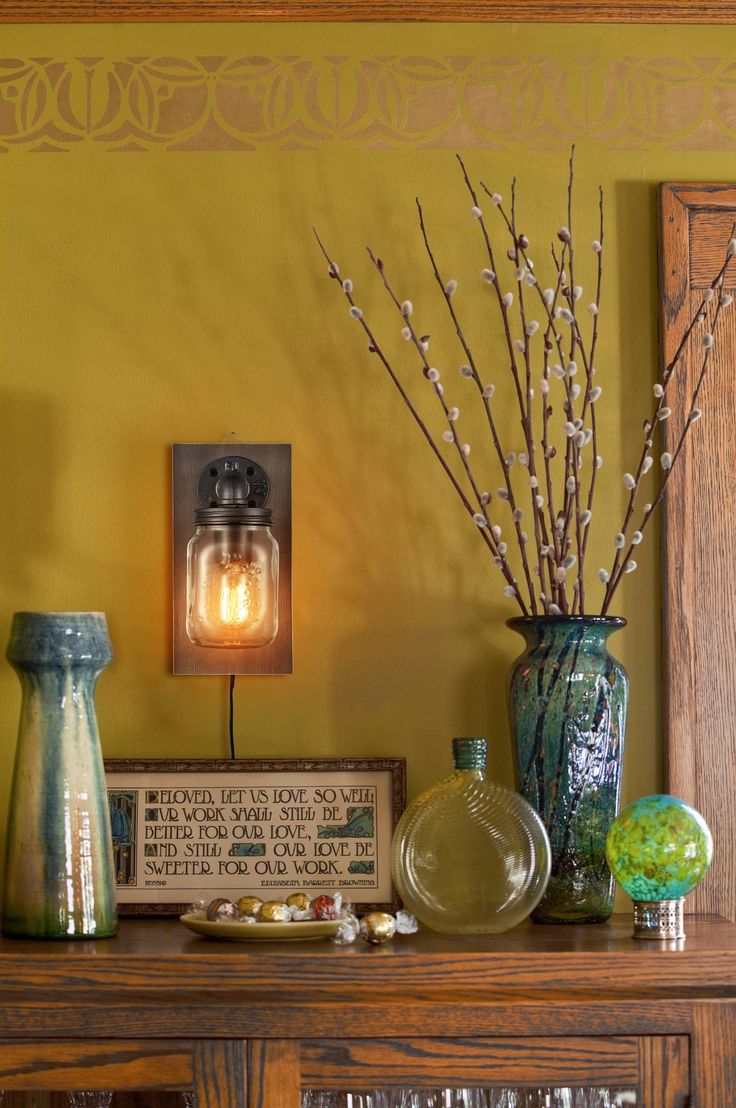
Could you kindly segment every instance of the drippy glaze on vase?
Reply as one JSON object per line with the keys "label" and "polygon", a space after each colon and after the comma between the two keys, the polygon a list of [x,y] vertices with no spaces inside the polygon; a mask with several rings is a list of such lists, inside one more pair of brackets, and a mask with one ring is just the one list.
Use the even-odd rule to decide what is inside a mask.
{"label": "drippy glaze on vase", "polygon": [[548,833],[552,851],[551,875],[547,890],[532,917],[536,922],[602,922],[612,914],[615,886],[605,856],[606,833],[619,810],[628,686],[626,671],[607,651],[608,635],[626,625],[623,619],[600,617],[530,617],[510,620],[507,625],[522,634],[528,646],[512,668],[509,698],[518,790],[541,816]]}
{"label": "drippy glaze on vase", "polygon": [[104,613],[18,613],[14,616],[7,656],[19,677],[22,688],[21,714],[8,821],[2,929],[4,936],[42,938],[99,938],[116,934],[117,921],[109,811],[94,703],[94,690],[100,671],[111,662],[112,654]]}

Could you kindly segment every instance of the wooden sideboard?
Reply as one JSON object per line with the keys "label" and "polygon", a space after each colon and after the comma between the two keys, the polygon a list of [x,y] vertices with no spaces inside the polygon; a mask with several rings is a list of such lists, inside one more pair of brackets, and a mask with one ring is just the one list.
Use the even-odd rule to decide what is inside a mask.
{"label": "wooden sideboard", "polygon": [[456,938],[421,932],[383,947],[338,947],[330,942],[237,944],[197,938],[173,920],[123,921],[117,939],[89,942],[0,941],[0,1088],[7,1090],[107,1089],[156,1091],[154,1102],[167,1103],[166,1090],[194,1088],[199,1108],[298,1108],[299,1087],[358,1089],[384,1086],[603,1085],[640,1088],[638,1103],[650,1108],[729,1108],[736,1103],[736,926],[716,917],[688,918],[688,939],[672,944],[634,941],[629,917],[620,916],[606,925],[545,927],[524,925],[500,937]]}

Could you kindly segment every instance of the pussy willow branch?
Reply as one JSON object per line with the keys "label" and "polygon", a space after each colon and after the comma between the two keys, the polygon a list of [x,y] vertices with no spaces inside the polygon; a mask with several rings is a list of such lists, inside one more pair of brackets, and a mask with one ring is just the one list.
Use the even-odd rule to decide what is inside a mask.
{"label": "pussy willow branch", "polygon": [[549,306],[538,283],[536,284],[542,306],[547,318],[545,337],[544,364],[543,380],[547,383],[547,392],[543,394],[543,425],[542,438],[544,450],[546,479],[548,498],[548,512],[552,544],[548,546],[549,570],[553,599],[563,613],[567,613],[567,601],[564,581],[557,582],[554,575],[555,568],[563,562],[561,539],[558,531],[551,463],[557,453],[556,447],[549,442],[549,420],[553,413],[553,409],[549,391],[551,384],[549,364],[549,356],[556,346],[561,363],[565,362],[561,347],[561,337],[557,330],[554,312],[561,292],[562,271],[559,270]]}
{"label": "pussy willow branch", "polygon": [[[705,295],[696,309],[674,356],[664,371],[661,394],[656,400],[652,417],[644,426],[644,442],[620,534],[626,536],[634,511],[637,497],[644,472],[644,464],[653,445],[653,437],[658,423],[662,422],[660,414],[665,407],[666,391],[697,323],[704,321],[711,296]],[[675,450],[661,480],[659,489],[653,501],[646,507],[638,531],[641,536],[664,495],[665,490],[694,420],[692,416],[710,364],[713,347],[712,343],[705,350],[701,369],[691,397],[688,412]],[[624,555],[622,546],[617,548],[607,584],[601,614],[607,614],[614,595],[625,573],[637,543],[630,542]],[[709,334],[714,338],[717,330],[720,314],[725,305],[723,287],[725,276],[733,258],[730,242],[725,259],[710,287],[717,296],[717,304]],[[736,230],[736,223],[732,229],[732,237]]]}
{"label": "pussy willow branch", "polygon": [[[596,293],[594,303],[596,310],[593,317],[593,331],[591,341],[589,365],[586,372],[587,385],[586,396],[582,418],[585,419],[586,405],[589,401],[591,391],[594,386],[592,378],[595,370],[594,359],[597,346],[603,270],[604,216],[604,201],[603,190],[599,186],[599,212],[600,220],[597,257],[597,268]],[[587,500],[587,510],[592,513],[593,500],[598,469],[596,404],[590,403],[590,412],[592,435],[591,443],[593,462]],[[583,543],[583,557],[585,556],[590,529],[589,524],[586,528]]]}
{"label": "pussy willow branch", "polygon": [[[557,534],[554,524],[555,517],[554,504],[554,491],[551,466],[552,460],[556,453],[554,446],[549,443],[549,420],[553,410],[549,401],[550,372],[549,367],[549,355],[552,345],[549,335],[552,328],[549,323],[545,333],[543,375],[540,390],[542,409],[542,444],[544,460],[548,512],[551,522],[552,548],[548,545],[545,561],[549,561],[548,569],[550,580],[550,598],[560,606],[558,598],[558,586],[554,579],[554,567],[557,561]],[[542,385],[546,385],[546,389]]]}
{"label": "pussy willow branch", "polygon": [[[535,278],[534,285],[539,297],[542,309],[547,319],[547,330],[545,334],[545,354],[546,356],[549,336],[553,336],[561,364],[565,363],[561,336],[558,331],[554,314],[560,294],[565,269],[559,268],[551,305],[547,303],[539,283]],[[557,517],[554,509],[550,468],[547,464],[548,515],[550,520],[550,531],[554,547],[554,554],[559,564],[564,556],[556,525]],[[516,238],[511,220],[503,208],[503,203],[498,203],[497,207],[512,237]],[[561,604],[563,611],[567,610],[564,582],[559,584],[555,582],[555,590],[560,594],[557,599]],[[526,248],[519,244],[522,257],[527,268],[533,273],[533,264],[527,253]],[[494,196],[483,182],[482,187],[489,197]],[[545,356],[545,370],[547,365],[547,360]],[[550,404],[548,400],[544,411]]]}
{"label": "pussy willow branch", "polygon": [[[505,544],[497,539],[488,518],[483,497],[473,475],[472,470],[458,437],[453,421],[450,417],[449,408],[444,398],[444,388],[439,381],[432,381],[433,390],[441,405],[453,438],[453,442],[478,505],[480,515],[484,516],[485,522],[478,528],[488,541],[488,545],[495,553],[494,561],[502,571],[520,604],[525,609],[517,582],[510,568],[506,555]],[[431,367],[425,353],[424,344],[416,332],[409,315],[405,315],[402,309],[402,304],[389,282],[383,265],[369,247],[368,254],[381,279],[384,288],[409,331],[411,340],[420,358],[425,378],[431,381],[430,375]]]}
{"label": "pussy willow branch", "polygon": [[[520,413],[520,418],[528,460],[532,518],[534,522],[538,564],[540,568],[540,580],[543,572],[542,544],[545,537],[544,517],[537,503],[538,481],[535,468],[535,446],[532,427],[530,354],[523,300],[522,283],[518,283],[517,293],[524,337],[524,351],[525,388],[522,387],[516,360],[516,352],[509,319],[509,306],[505,303],[498,279],[494,253],[482,211],[478,218],[490,263],[491,281],[495,289],[504,327],[504,332],[513,373]],[[462,159],[458,154],[457,159],[475,208],[480,212],[477,193],[470,179]],[[518,270],[518,257],[515,234],[512,230],[515,255],[515,265]],[[531,593],[531,603],[536,607],[533,587]],[[545,603],[545,611],[548,607],[548,599]]]}
{"label": "pussy willow branch", "polygon": [[[527,464],[529,475],[529,488],[538,562],[540,569],[540,582],[543,594],[547,594],[543,574],[544,559],[541,551],[547,544],[544,513],[537,503],[537,498],[539,485],[536,467],[536,444],[534,438],[532,419],[532,407],[533,393],[531,381],[531,342],[532,336],[528,332],[523,289],[527,270],[533,276],[531,269],[520,266],[520,239],[516,225],[516,183],[515,178],[512,183],[512,195],[510,231],[513,244],[515,272],[517,278],[519,311],[523,337],[526,390],[526,408],[524,422],[524,429],[527,448]],[[545,603],[545,611],[549,607]]]}
{"label": "pussy willow branch", "polygon": [[[586,354],[575,313],[575,297],[565,280],[565,257],[571,246],[569,233],[563,241],[563,250],[559,265],[553,249],[552,255],[557,271],[557,280],[552,302],[548,303],[534,274],[534,265],[528,255],[525,237],[517,234],[515,216],[515,191],[512,185],[512,207],[510,216],[485,183],[480,186],[498,208],[513,241],[517,268],[520,254],[530,275],[529,281],[536,289],[549,325],[545,337],[545,351],[550,334],[554,337],[560,363],[565,367],[574,361],[575,349],[579,346],[588,384],[584,401],[583,419],[590,385],[590,360]],[[577,443],[572,436],[568,436],[565,453],[565,486],[562,512],[563,526],[561,534],[553,507],[549,460],[545,458],[549,513],[554,545],[555,562],[554,571],[550,570],[550,576],[554,584],[554,599],[563,614],[568,611],[563,562],[567,555],[570,544],[568,531],[574,505],[576,518],[577,562],[576,584],[572,601],[572,611],[576,605],[581,612],[584,608],[583,559],[583,525],[581,521],[580,494],[580,473],[581,457]],[[566,360],[562,345],[562,337],[555,322],[558,315],[557,302],[561,291],[566,296],[571,316],[570,355]],[[565,409],[569,422],[575,421],[573,386],[566,372],[564,379],[566,395]],[[568,188],[568,221],[571,220],[574,179],[574,146],[569,165]],[[567,481],[571,477],[574,482],[573,492],[567,490]],[[523,296],[520,285],[520,300],[523,324]],[[528,342],[525,347],[528,369]],[[543,441],[547,428],[543,427]],[[548,401],[543,412],[548,410]]]}
{"label": "pussy willow branch", "polygon": [[[672,455],[672,462],[670,468],[666,470],[655,499],[646,506],[638,529],[639,535],[643,534],[653,514],[663,498],[667,484],[682,450],[692,422],[688,413],[675,450]],[[613,597],[626,571],[626,567],[629,563],[638,543],[630,542],[625,554],[618,548],[616,558],[600,614],[606,615]],[[710,349],[705,355],[696,387],[691,398],[689,412],[693,410],[706,374],[710,359]],[[711,333],[715,332],[721,308],[720,303],[714,317]],[[635,496],[632,491],[632,501],[628,515],[629,521],[633,512]],[[636,481],[640,480],[639,472]]]}
{"label": "pussy willow branch", "polygon": [[[483,236],[489,261],[490,271],[493,275],[492,284],[495,289],[504,327],[505,338],[509,352],[511,373],[514,381],[523,429],[525,412],[523,395],[516,360],[508,313],[508,307],[504,302],[499,283],[493,248],[482,213],[478,220]],[[477,192],[471,182],[461,157],[456,155],[461,168],[466,185],[471,196],[475,207],[479,208]]]}
{"label": "pussy willow branch", "polygon": [[[568,490],[566,481],[566,496],[565,529],[563,533],[563,547],[565,546],[570,522],[573,513],[575,524],[575,541],[577,553],[577,574],[578,588],[577,603],[580,612],[584,611],[584,598],[580,496],[580,477],[581,461],[576,435],[569,437],[571,460],[570,474],[574,483],[573,491]],[[568,309],[573,317],[570,327],[570,346],[569,359],[571,363],[576,361],[576,352],[579,347],[585,368],[587,378],[589,372],[585,357],[584,345],[578,327],[575,309],[574,252],[573,223],[574,167],[575,145],[570,152],[567,197],[567,264],[569,279],[567,289]],[[575,421],[570,379],[567,375],[568,388],[569,420]],[[573,601],[573,612],[576,605]]]}
{"label": "pussy willow branch", "polygon": [[517,516],[517,506],[510,476],[510,469],[505,464],[505,456],[491,408],[491,399],[483,394],[485,385],[480,375],[475,358],[463,331],[446,282],[440,273],[429,239],[421,203],[417,197],[416,202],[421,233],[434,276],[446,305],[460,343],[472,373],[472,378],[481,396],[495,449],[503,475],[522,560],[523,570],[529,591],[532,614],[537,614],[535,591],[530,573],[525,543],[523,539],[521,521]]}
{"label": "pussy willow branch", "polygon": [[[570,155],[567,196],[567,228],[560,228],[561,254],[551,251],[556,273],[555,288],[542,291],[528,255],[528,239],[517,231],[515,180],[512,189],[510,215],[502,207],[501,196],[480,185],[499,209],[513,242],[507,258],[514,264],[523,341],[512,336],[513,294],[503,294],[488,227],[478,203],[478,195],[461,158],[457,158],[481,231],[490,267],[482,277],[493,286],[498,303],[524,439],[537,552],[540,602],[546,614],[585,614],[584,566],[598,469],[596,402],[601,391],[594,383],[603,270],[602,251],[604,224],[603,193],[599,189],[600,237],[592,244],[597,256],[595,301],[588,307],[593,316],[590,343],[587,349],[576,311],[583,290],[575,285],[573,231],[574,146]],[[736,250],[736,240],[732,236],[724,263],[700,304],[656,387],[653,417],[644,424],[644,442],[635,475],[624,475],[630,494],[610,573],[600,572],[606,587],[601,613],[605,615],[624,575],[636,566],[631,557],[662,498],[691,427],[701,414],[696,406],[709,366],[720,312],[732,299],[723,289],[725,275]],[[437,372],[425,355],[427,345],[411,321],[412,306],[400,301],[389,282],[382,262],[368,252],[390,299],[402,317],[405,337],[411,340],[441,406],[448,428],[442,436],[455,450],[480,511],[475,509],[411,400],[352,297],[352,282],[339,281],[353,316],[360,323],[369,341],[369,350],[379,358],[474,522],[508,585],[504,592],[515,597],[524,616],[529,612],[506,557],[507,547],[499,525],[492,525],[487,510],[491,495],[480,491],[468,459],[470,448],[459,440],[456,425],[458,412],[449,407]],[[651,453],[656,426],[667,418],[666,393],[697,326],[706,320],[715,291],[717,300],[698,380],[691,394],[689,412],[672,454],[662,455],[662,475],[654,502],[645,505],[639,529],[626,542],[643,478],[653,465]],[[504,473],[505,490],[499,490],[499,499],[507,500],[513,516],[532,613],[537,613],[537,600],[518,503],[509,471],[515,455],[505,455],[489,395],[452,301],[458,283],[445,284],[429,240],[423,210],[417,199],[420,227],[429,261],[468,363],[461,373],[473,379],[483,401],[495,452]],[[540,325],[530,319],[524,285],[535,287],[542,304],[544,321],[539,338],[544,341],[542,386],[541,433],[546,501],[539,487],[533,417],[532,340]],[[563,462],[564,489],[560,508],[555,500],[552,462],[557,451],[548,438],[554,400],[550,386],[556,376],[563,386],[566,441]],[[590,442],[592,452],[590,480],[583,491],[583,452]],[[332,277],[338,279],[338,269],[314,231]],[[574,380],[579,362],[586,387]],[[551,364],[550,356],[556,347],[560,365]],[[570,327],[569,337],[563,334],[562,323]],[[569,576],[577,562],[574,580]]]}
{"label": "pussy willow branch", "polygon": [[394,304],[402,320],[410,335],[410,339],[420,358],[424,376],[432,384],[434,392],[440,404],[453,437],[452,441],[476,500],[479,509],[484,510],[484,503],[481,492],[477,484],[450,415],[450,409],[444,397],[444,387],[439,380],[432,381],[430,374],[432,368],[426,356],[424,344],[414,328],[409,314],[405,315],[400,301],[389,282],[383,265],[369,247],[367,252],[381,279],[385,290]]}
{"label": "pussy willow branch", "polygon": [[[358,320],[369,341],[369,352],[377,354],[423,435],[449,479],[465,509],[472,517],[476,514],[471,504],[411,400],[379,344],[372,330],[361,314]],[[356,304],[350,291],[346,290],[339,278],[339,270],[323,244],[317,230],[312,229],[321,251],[328,263],[329,275],[337,280],[350,307],[355,308]],[[528,615],[528,611],[507,563],[499,566],[510,587],[514,587],[516,598],[523,615]],[[492,533],[483,528],[477,527],[481,537],[493,556],[495,563],[499,557],[497,546]]]}

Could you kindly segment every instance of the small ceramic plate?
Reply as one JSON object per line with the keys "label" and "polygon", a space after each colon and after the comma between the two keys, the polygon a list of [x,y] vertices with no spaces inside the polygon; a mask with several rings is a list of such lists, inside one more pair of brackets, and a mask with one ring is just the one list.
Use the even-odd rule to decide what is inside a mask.
{"label": "small ceramic plate", "polygon": [[248,924],[230,920],[210,921],[202,914],[197,912],[180,915],[180,922],[191,931],[205,936],[228,941],[282,941],[315,940],[334,937],[340,925],[340,920],[293,921],[288,923],[256,923]]}

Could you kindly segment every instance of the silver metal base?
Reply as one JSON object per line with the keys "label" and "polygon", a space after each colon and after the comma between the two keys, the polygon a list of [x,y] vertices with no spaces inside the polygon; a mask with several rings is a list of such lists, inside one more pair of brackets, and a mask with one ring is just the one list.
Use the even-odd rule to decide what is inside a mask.
{"label": "silver metal base", "polygon": [[634,901],[634,926],[633,937],[643,939],[675,940],[685,938],[684,921],[684,898],[658,901]]}

